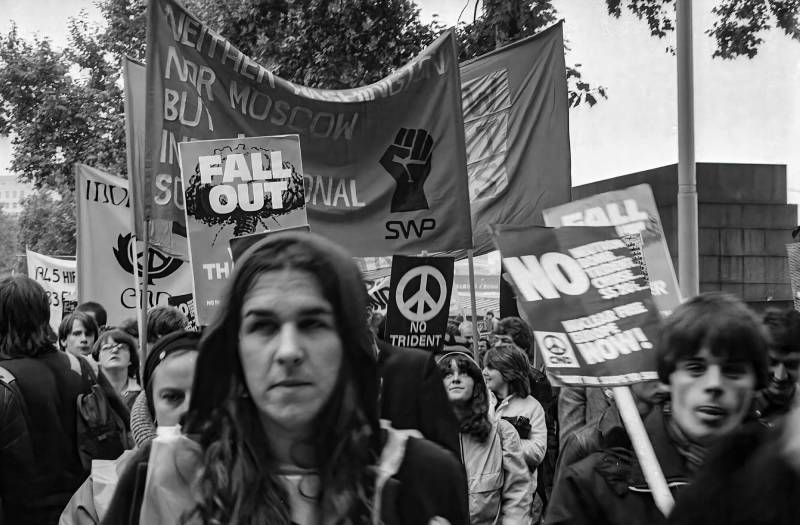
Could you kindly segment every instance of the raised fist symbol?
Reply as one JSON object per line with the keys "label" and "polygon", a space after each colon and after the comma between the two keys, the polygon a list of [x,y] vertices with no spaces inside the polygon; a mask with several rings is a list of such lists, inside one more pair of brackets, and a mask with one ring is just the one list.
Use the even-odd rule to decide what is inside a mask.
{"label": "raised fist symbol", "polygon": [[433,145],[433,139],[426,130],[401,128],[398,133],[393,144],[389,146],[380,160],[381,165],[395,179],[397,186],[391,202],[391,212],[401,212],[430,209],[424,193],[423,186],[431,170],[431,157]]}

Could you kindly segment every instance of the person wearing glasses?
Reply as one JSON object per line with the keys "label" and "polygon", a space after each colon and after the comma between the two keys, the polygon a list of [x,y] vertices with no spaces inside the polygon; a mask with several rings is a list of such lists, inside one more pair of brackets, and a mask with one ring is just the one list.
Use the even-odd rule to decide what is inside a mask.
{"label": "person wearing glasses", "polygon": [[99,368],[109,381],[115,391],[125,403],[126,407],[130,410],[136,398],[141,391],[139,380],[139,360],[136,340],[125,331],[118,329],[112,329],[101,333],[94,345],[91,356],[99,363]]}

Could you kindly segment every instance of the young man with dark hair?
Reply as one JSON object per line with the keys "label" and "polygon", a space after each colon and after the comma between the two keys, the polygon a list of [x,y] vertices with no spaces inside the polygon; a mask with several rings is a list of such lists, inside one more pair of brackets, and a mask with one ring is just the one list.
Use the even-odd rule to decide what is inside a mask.
{"label": "young man with dark hair", "polygon": [[99,303],[92,301],[88,301],[78,305],[75,309],[75,311],[85,312],[92,316],[100,329],[103,329],[107,324],[107,313],[104,307]]}
{"label": "young man with dark hair", "polygon": [[[742,301],[730,295],[719,293],[709,293],[692,298],[678,307],[663,321],[656,345],[658,378],[669,387],[671,401],[668,407],[653,409],[643,422],[668,485],[675,491],[691,483],[711,447],[741,426],[748,414],[755,392],[767,382],[767,337],[761,322]],[[560,473],[544,524],[582,525],[596,523],[646,525],[665,523],[667,519],[656,506],[632,447],[616,447],[593,453]]]}
{"label": "young man with dark hair", "polygon": [[782,310],[771,308],[764,313],[763,322],[769,334],[769,348],[770,368],[769,381],[766,387],[760,391],[754,404],[756,416],[763,422],[771,426],[794,407],[798,405],[798,368],[800,368],[800,312],[793,309]]}
{"label": "young man with dark hair", "polygon": [[188,323],[186,316],[177,307],[160,305],[149,310],[147,317],[147,341],[148,345],[152,345],[159,339],[165,335],[176,331],[185,329]]}
{"label": "young man with dark hair", "polygon": [[82,465],[76,440],[77,395],[90,392],[91,385],[82,372],[81,358],[58,350],[55,345],[56,337],[49,325],[49,307],[47,297],[42,287],[27,276],[0,277],[0,492],[5,522],[17,525],[54,524],[73,493],[89,473]]}

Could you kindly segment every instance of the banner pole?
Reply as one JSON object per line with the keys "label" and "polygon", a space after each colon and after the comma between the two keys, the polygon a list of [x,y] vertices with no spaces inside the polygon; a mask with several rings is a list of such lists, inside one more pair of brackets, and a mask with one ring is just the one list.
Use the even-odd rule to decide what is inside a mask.
{"label": "banner pole", "polygon": [[622,420],[630,438],[648,486],[652,493],[656,505],[665,517],[668,517],[674,505],[674,501],[659,463],[638,411],[629,386],[613,387],[614,398]]}
{"label": "banner pole", "polygon": [[469,272],[471,309],[473,336],[472,347],[473,355],[476,361],[479,361],[478,343],[479,335],[477,323],[477,309],[476,304],[475,281],[474,269],[473,250],[469,248],[468,253]]}
{"label": "banner pole", "polygon": [[140,340],[141,358],[142,367],[147,355],[147,324],[148,288],[150,256],[150,226],[151,222],[148,217],[144,222],[144,241],[142,278],[141,289],[141,298],[139,306],[141,314]]}

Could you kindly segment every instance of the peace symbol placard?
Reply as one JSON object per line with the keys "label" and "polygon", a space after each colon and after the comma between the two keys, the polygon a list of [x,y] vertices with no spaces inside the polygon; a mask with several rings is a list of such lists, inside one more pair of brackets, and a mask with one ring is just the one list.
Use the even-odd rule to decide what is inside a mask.
{"label": "peace symbol placard", "polygon": [[454,258],[445,257],[416,257],[394,256],[390,284],[390,299],[387,311],[386,338],[393,345],[404,347],[415,347],[435,350],[441,346],[446,327],[453,279]]}

